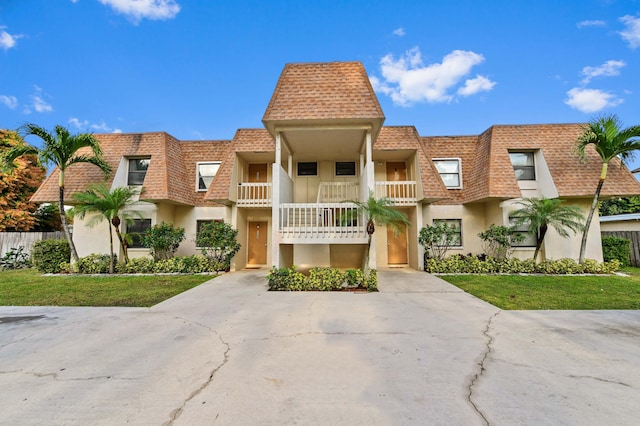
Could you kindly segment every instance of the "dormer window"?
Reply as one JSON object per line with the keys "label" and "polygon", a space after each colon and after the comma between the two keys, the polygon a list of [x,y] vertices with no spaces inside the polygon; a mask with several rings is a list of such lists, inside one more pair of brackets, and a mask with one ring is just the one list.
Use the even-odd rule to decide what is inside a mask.
{"label": "dormer window", "polygon": [[534,152],[509,152],[510,159],[515,172],[516,178],[518,180],[536,180],[535,171]]}
{"label": "dormer window", "polygon": [[433,162],[443,182],[448,189],[459,189],[462,187],[461,182],[461,160],[456,158],[445,158],[441,159],[433,159]]}
{"label": "dormer window", "polygon": [[127,184],[131,186],[142,186],[150,163],[150,157],[146,158],[141,158],[129,159],[128,168],[128,179]]}
{"label": "dormer window", "polygon": [[197,191],[207,191],[220,166],[220,162],[202,162],[197,164]]}

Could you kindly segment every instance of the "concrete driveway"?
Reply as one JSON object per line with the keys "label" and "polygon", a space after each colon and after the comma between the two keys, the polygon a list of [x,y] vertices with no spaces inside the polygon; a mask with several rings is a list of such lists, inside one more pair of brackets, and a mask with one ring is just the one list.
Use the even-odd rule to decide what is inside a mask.
{"label": "concrete driveway", "polygon": [[0,307],[0,425],[134,424],[139,425],[280,425],[284,424],[415,425],[551,424],[562,425],[636,424],[640,415],[640,311],[501,311],[428,274],[401,269],[379,272],[380,293],[267,293],[264,271],[246,271],[224,275],[151,308],[102,308]]}

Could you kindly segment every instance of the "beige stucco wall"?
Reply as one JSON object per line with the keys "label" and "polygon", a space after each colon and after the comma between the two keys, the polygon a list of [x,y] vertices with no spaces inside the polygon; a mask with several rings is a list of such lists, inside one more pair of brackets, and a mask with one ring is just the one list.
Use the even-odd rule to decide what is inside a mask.
{"label": "beige stucco wall", "polygon": [[462,219],[462,247],[454,247],[450,249],[447,255],[474,253],[482,253],[481,241],[477,235],[488,227],[485,217],[486,207],[484,203],[475,203],[464,205],[427,205],[423,210],[423,226],[432,225],[434,219]]}
{"label": "beige stucco wall", "polygon": [[[109,254],[109,223],[105,220],[97,221],[94,226],[89,226],[90,221],[98,215],[86,215],[84,219],[74,217],[73,230],[73,240],[77,250],[79,257],[83,257],[93,253],[104,254]],[[114,245],[114,252],[119,254],[119,243],[114,231],[113,235]]]}

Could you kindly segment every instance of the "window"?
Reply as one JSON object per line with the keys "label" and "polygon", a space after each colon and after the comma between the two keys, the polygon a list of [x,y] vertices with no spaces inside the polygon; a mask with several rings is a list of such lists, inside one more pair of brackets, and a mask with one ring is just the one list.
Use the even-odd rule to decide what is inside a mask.
{"label": "window", "polygon": [[220,166],[220,162],[204,162],[200,163],[197,163],[197,191],[206,191],[209,187],[218,170]]}
{"label": "window", "polygon": [[440,175],[441,178],[446,187],[450,189],[457,189],[461,188],[460,167],[460,159],[434,159],[433,162]]}
{"label": "window", "polygon": [[151,219],[134,219],[132,224],[126,224],[126,233],[131,235],[132,239],[132,243],[128,246],[131,248],[142,248],[144,247],[141,242],[142,237],[148,228],[149,229],[151,226]]}
{"label": "window", "polygon": [[509,222],[516,227],[514,228],[517,234],[524,236],[524,240],[517,242],[512,242],[511,245],[513,247],[536,247],[537,243],[537,234],[533,234],[528,231],[529,224],[526,222],[519,225],[515,226],[516,219],[515,217],[509,217]]}
{"label": "window", "polygon": [[136,159],[129,159],[128,170],[128,185],[135,186],[139,186],[143,184],[150,162],[150,158],[138,158]]}
{"label": "window", "polygon": [[536,180],[535,174],[534,153],[532,152],[510,152],[509,154],[511,162],[513,166],[517,180]]}
{"label": "window", "polygon": [[446,224],[454,229],[455,233],[454,232],[453,240],[451,244],[452,247],[462,247],[462,236],[461,223],[461,219],[433,219],[434,226],[436,224]]}
{"label": "window", "polygon": [[298,162],[298,176],[317,176],[317,162]]}
{"label": "window", "polygon": [[354,162],[336,162],[335,164],[336,170],[335,174],[337,175],[335,176],[355,176],[356,174],[356,163]]}
{"label": "window", "polygon": [[208,224],[214,222],[221,222],[224,220],[220,219],[211,219],[207,220],[197,220],[196,223],[196,237],[197,239],[197,235],[200,233],[203,226],[203,225]]}

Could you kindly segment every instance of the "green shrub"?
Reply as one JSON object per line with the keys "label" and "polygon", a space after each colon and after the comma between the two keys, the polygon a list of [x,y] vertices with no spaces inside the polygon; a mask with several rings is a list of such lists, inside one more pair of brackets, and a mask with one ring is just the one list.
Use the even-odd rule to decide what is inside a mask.
{"label": "green shrub", "polygon": [[117,273],[197,273],[218,272],[206,256],[196,255],[190,256],[180,256],[156,261],[147,257],[131,259],[128,263],[117,265]]}
{"label": "green shrub", "polygon": [[20,246],[17,248],[12,248],[8,251],[5,254],[0,260],[0,270],[5,269],[10,269],[10,270],[27,268],[31,266],[28,253],[24,252],[24,246]]}
{"label": "green shrub", "polygon": [[345,278],[347,288],[366,288],[366,280],[363,271],[359,269],[349,269],[344,272],[344,280]]}
{"label": "green shrub", "polygon": [[154,259],[147,257],[138,258],[130,259],[129,262],[116,265],[116,269],[118,273],[126,274],[139,273],[153,273],[154,263]]}
{"label": "green shrub", "polygon": [[375,269],[371,269],[369,275],[366,280],[366,289],[370,292],[376,292],[378,291],[377,280],[377,272]]}
{"label": "green shrub", "polygon": [[176,227],[163,221],[161,224],[157,224],[147,229],[144,235],[141,239],[142,244],[149,249],[151,254],[155,260],[161,260],[171,258],[177,250],[180,244],[185,238],[185,233],[184,228]]}
{"label": "green shrub", "polygon": [[67,240],[61,239],[51,239],[47,240],[40,240],[35,243],[32,252],[32,261],[34,265],[40,272],[47,273],[59,273],[61,270],[61,264],[65,262],[70,262],[70,250]]}
{"label": "green shrub", "polygon": [[296,270],[295,265],[290,268],[280,268],[272,267],[267,277],[269,291],[303,291],[308,290],[306,277],[301,273]]}
{"label": "green shrub", "polygon": [[602,237],[602,243],[603,257],[606,262],[618,259],[623,267],[629,266],[630,262],[630,241],[627,239],[609,236]]}
{"label": "green shrub", "polygon": [[478,234],[478,236],[482,241],[482,247],[484,251],[488,256],[500,259],[510,257],[514,250],[513,243],[515,243],[523,241],[525,237],[514,228],[516,227],[498,226],[492,223],[488,229]]}
{"label": "green shrub", "polygon": [[[104,274],[109,273],[109,254],[91,254],[87,256],[80,258],[72,267],[72,271],[77,273],[84,274]],[[116,263],[115,254],[114,256],[114,264]]]}
{"label": "green shrub", "polygon": [[236,240],[238,231],[232,228],[229,224],[219,220],[204,223],[196,237],[196,246],[199,247],[203,255],[207,257],[214,268],[216,272],[229,270],[231,260],[239,250],[241,246]]}
{"label": "green shrub", "polygon": [[307,279],[309,290],[329,291],[342,289],[342,285],[344,281],[343,274],[337,269],[325,267],[318,267],[310,269],[309,276]]}
{"label": "green shrub", "polygon": [[474,255],[464,256],[455,255],[440,261],[433,259],[428,259],[425,264],[425,271],[432,273],[474,273],[485,274],[508,273],[512,274],[525,273],[558,274],[579,274],[583,273],[598,274],[610,274],[620,269],[620,262],[616,260],[609,262],[600,263],[588,258],[583,266],[572,259],[547,260],[537,264],[531,259],[521,260],[516,258],[510,259],[497,259],[489,257],[483,260]]}

